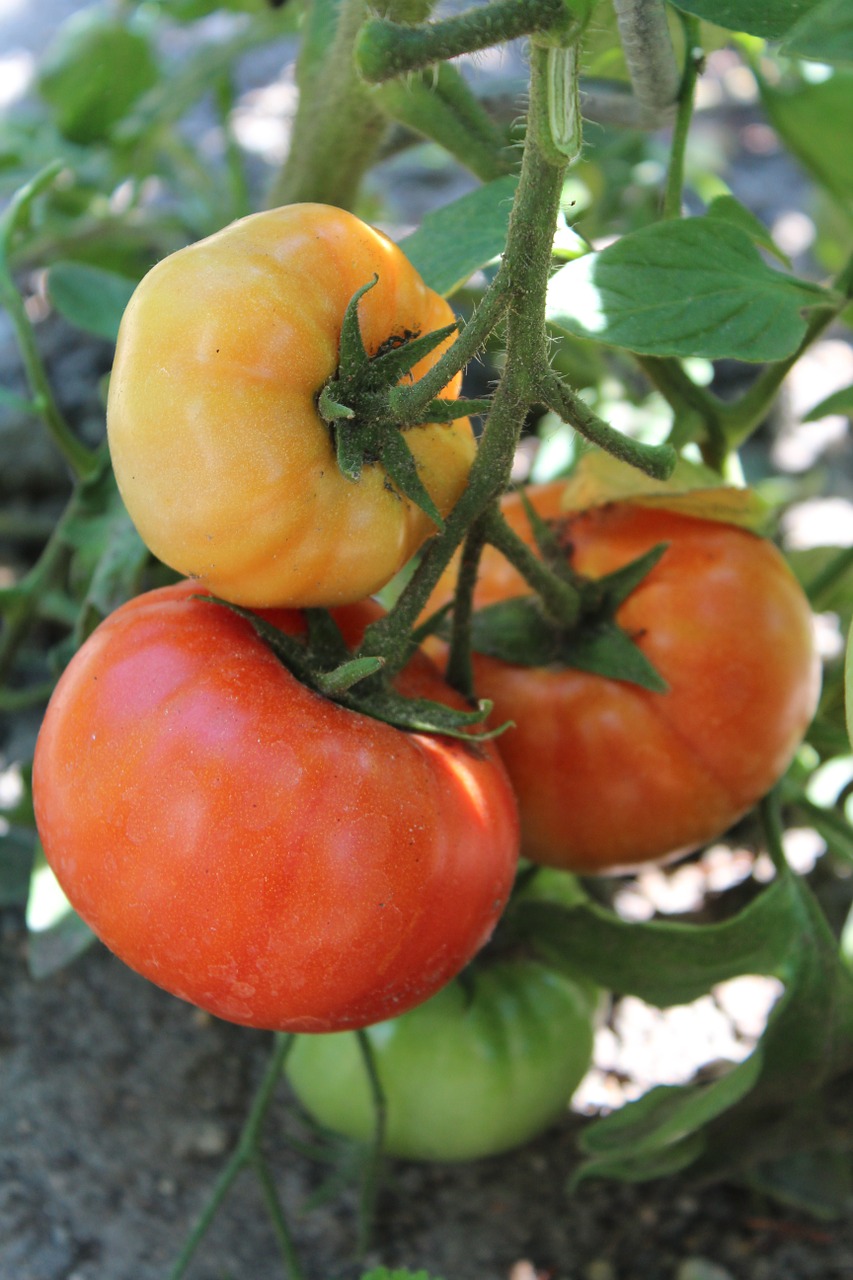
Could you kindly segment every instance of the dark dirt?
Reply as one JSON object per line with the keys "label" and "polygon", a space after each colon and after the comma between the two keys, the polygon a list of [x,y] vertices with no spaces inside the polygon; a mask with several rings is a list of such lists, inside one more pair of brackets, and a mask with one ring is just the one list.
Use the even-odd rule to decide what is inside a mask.
{"label": "dark dirt", "polygon": [[[163,1280],[235,1140],[269,1051],[269,1037],[212,1020],[141,980],[97,945],[59,975],[34,983],[26,968],[23,921],[13,912],[5,914],[0,959],[0,1280]],[[729,1186],[696,1191],[680,1180],[638,1187],[588,1182],[570,1197],[566,1189],[580,1117],[569,1115],[543,1138],[517,1153],[460,1167],[391,1163],[380,1206],[376,1244],[367,1262],[426,1269],[446,1280],[844,1280],[853,1275],[853,1223],[817,1224]],[[306,1136],[282,1085],[265,1134],[265,1148],[310,1280],[351,1280],[360,1273],[352,1258],[357,1222],[357,1190],[352,1183],[324,1204],[308,1204],[328,1176],[325,1168],[289,1144]],[[257,1184],[244,1172],[187,1273],[191,1280],[271,1280],[284,1275]]]}

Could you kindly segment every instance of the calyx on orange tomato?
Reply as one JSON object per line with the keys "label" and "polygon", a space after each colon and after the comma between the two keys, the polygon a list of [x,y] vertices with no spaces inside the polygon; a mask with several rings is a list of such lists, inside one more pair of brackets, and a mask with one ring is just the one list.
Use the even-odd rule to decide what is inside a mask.
{"label": "calyx on orange tomato", "polygon": [[[548,521],[575,573],[596,581],[666,543],[660,559],[616,610],[614,620],[666,683],[665,692],[556,663],[525,665],[485,654],[474,654],[475,691],[494,703],[494,721],[515,723],[500,739],[500,750],[518,796],[522,822],[522,852],[532,860],[584,873],[612,871],[675,856],[717,837],[756,802],[784,773],[814,714],[820,682],[809,604],[781,554],[770,542],[741,527],[629,501],[606,503],[579,511],[564,511],[564,485],[557,482],[526,490],[537,513]],[[527,583],[494,548],[485,549],[473,601],[479,609],[531,593]],[[518,494],[503,500],[502,512],[515,532],[533,546],[533,535]],[[452,564],[427,605],[430,612],[451,598],[457,568]]]}

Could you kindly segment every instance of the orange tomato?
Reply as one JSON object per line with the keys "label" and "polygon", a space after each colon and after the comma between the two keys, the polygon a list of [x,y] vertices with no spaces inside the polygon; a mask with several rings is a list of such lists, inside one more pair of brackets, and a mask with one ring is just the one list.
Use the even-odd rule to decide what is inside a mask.
{"label": "orange tomato", "polygon": [[[820,678],[808,602],[781,554],[771,543],[739,527],[622,501],[565,514],[561,508],[562,485],[554,483],[526,490],[535,509],[552,523],[576,571],[593,579],[620,568],[661,542],[669,545],[661,560],[617,611],[616,619],[668,683],[668,693],[655,693],[626,682],[568,668],[515,666],[486,655],[475,655],[476,692],[494,703],[493,721],[515,723],[497,740],[520,803],[523,853],[532,860],[583,873],[602,873],[676,856],[713,839],[749,810],[784,773],[815,712]],[[530,591],[523,579],[493,547],[484,552],[474,600],[477,608]],[[534,540],[518,496],[503,499],[505,518],[531,546]],[[427,606],[430,612],[451,597],[456,570],[451,564]]]}

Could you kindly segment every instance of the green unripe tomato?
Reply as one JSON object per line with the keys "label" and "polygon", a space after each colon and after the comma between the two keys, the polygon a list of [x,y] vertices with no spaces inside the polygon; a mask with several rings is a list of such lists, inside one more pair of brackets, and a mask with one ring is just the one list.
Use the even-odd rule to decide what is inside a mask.
{"label": "green unripe tomato", "polygon": [[[562,1114],[591,1061],[596,991],[532,959],[511,959],[476,966],[409,1013],[366,1029],[387,1104],[386,1153],[411,1160],[465,1161],[507,1151],[533,1138]],[[357,1035],[348,1032],[299,1037],[287,1058],[286,1075],[299,1101],[319,1124],[352,1139],[369,1142],[375,1132],[375,1107]]]}

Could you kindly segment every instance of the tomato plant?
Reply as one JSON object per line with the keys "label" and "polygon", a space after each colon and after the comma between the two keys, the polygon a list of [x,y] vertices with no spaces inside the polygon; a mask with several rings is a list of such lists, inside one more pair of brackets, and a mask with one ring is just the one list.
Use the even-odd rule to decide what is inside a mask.
{"label": "tomato plant", "polygon": [[[593,580],[620,568],[662,543],[667,546],[661,559],[616,611],[616,620],[668,684],[666,693],[563,665],[524,666],[476,653],[474,663],[477,693],[493,701],[495,720],[514,722],[499,745],[520,802],[523,853],[536,861],[586,873],[609,871],[677,855],[719,835],[766,793],[786,769],[815,711],[820,676],[807,600],[781,555],[769,541],[729,524],[620,501],[565,513],[560,505],[565,487],[558,482],[526,490],[535,510],[550,521],[575,572]],[[493,547],[485,549],[473,601],[480,608],[529,591],[520,575]],[[510,494],[501,505],[509,524],[531,545],[533,536],[519,496]],[[451,567],[430,603],[432,608],[446,598],[456,574]]]}
{"label": "tomato plant", "polygon": [[[400,1017],[371,1026],[367,1033],[386,1104],[386,1153],[414,1160],[466,1160],[496,1154],[521,1144],[540,1133],[563,1112],[590,1064],[593,1037],[594,989],[532,959],[516,958],[479,962],[423,1004]],[[357,1035],[344,1031],[330,1036],[300,1036],[287,1057],[286,1074],[297,1096],[315,1121],[358,1141],[371,1141],[376,1126],[375,1105]]]}
{"label": "tomato plant", "polygon": [[[391,483],[385,466],[369,451],[357,480],[344,473],[337,461],[336,436],[354,430],[351,421],[332,427],[320,414],[317,397],[338,369],[345,312],[354,293],[378,277],[357,305],[363,348],[371,357],[453,322],[451,307],[425,284],[400,250],[386,237],[344,210],[306,203],[249,216],[159,262],[138,285],[121,324],[110,386],[107,419],[111,454],[120,492],[143,539],[160,559],[228,600],[251,606],[330,605],[360,600],[383,586],[436,527],[426,512]],[[446,515],[464,488],[475,446],[467,417],[451,423],[423,422],[404,433],[417,475],[441,515]],[[416,362],[410,375],[417,380],[440,356],[440,346]],[[443,394],[455,398],[462,380],[457,374]]]}
{"label": "tomato plant", "polygon": [[[65,671],[49,706],[37,745],[33,784],[37,823],[47,857],[76,910],[115,953],[149,980],[223,1018],[251,1026],[300,1031],[358,1027],[414,1006],[447,982],[488,938],[509,894],[517,851],[516,804],[492,745],[406,732],[336,704],[296,680],[241,615],[195,596],[190,583],[146,593],[117,610],[96,630]],[[429,659],[418,654],[396,682],[402,694],[454,701]],[[354,641],[379,607],[366,604],[343,608],[336,616],[345,640]],[[305,627],[300,612],[270,611],[266,620],[290,634]]]}

